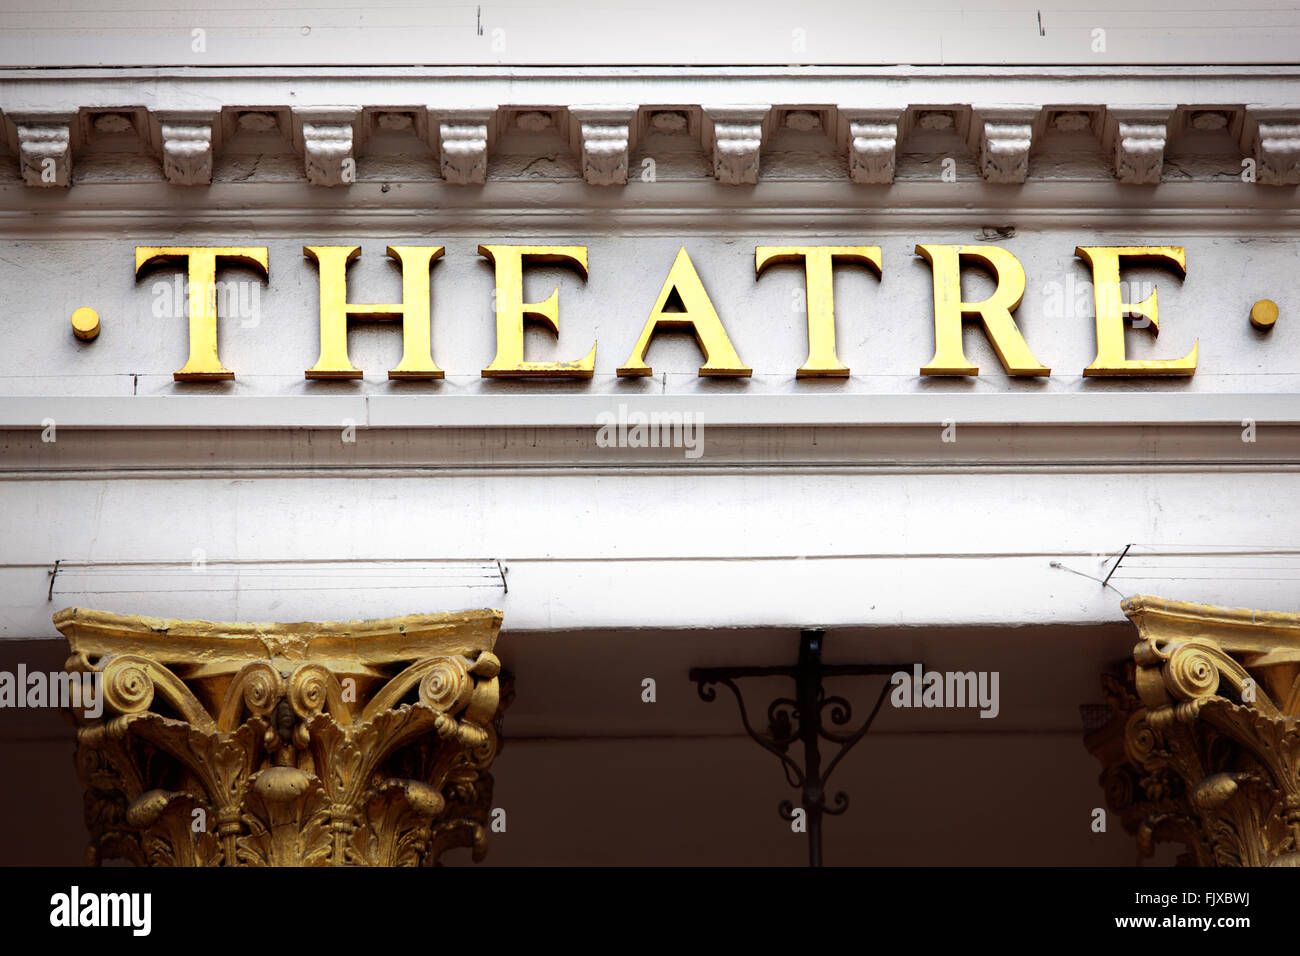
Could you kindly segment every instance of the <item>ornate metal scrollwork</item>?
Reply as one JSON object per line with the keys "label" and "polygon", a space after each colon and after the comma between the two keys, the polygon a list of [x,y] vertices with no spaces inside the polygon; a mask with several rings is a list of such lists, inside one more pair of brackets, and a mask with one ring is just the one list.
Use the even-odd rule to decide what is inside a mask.
{"label": "ornate metal scrollwork", "polygon": [[[879,712],[891,684],[886,680],[867,719],[855,730],[840,733],[831,728],[849,727],[853,720],[851,703],[840,695],[827,696],[822,680],[827,677],[885,675],[908,669],[912,665],[824,665],[820,659],[825,630],[807,628],[801,632],[799,662],[793,667],[694,668],[688,673],[703,701],[712,702],[717,698],[717,684],[726,687],[735,695],[744,729],[755,742],[779,759],[788,784],[801,791],[800,808],[805,815],[810,866],[822,865],[822,817],[841,815],[849,808],[848,794],[840,790],[828,797],[827,788],[831,775],[845,755],[866,735]],[[751,722],[737,678],[786,676],[796,681],[796,697],[778,697],[771,701],[766,709],[767,728],[760,732]],[[794,802],[788,799],[778,802],[778,812],[782,818],[793,823],[797,817]],[[838,749],[822,769],[821,741],[836,745]],[[802,764],[789,753],[796,743],[802,743]]]}

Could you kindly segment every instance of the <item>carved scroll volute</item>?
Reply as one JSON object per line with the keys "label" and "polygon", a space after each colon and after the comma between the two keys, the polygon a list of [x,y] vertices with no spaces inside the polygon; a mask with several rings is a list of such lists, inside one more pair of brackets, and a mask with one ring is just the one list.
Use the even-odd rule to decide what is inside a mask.
{"label": "carved scroll volute", "polygon": [[1112,694],[1110,705],[1126,718],[1123,761],[1108,760],[1103,780],[1123,776],[1138,783],[1140,798],[1129,801],[1140,817],[1139,840],[1178,839],[1186,843],[1198,862],[1219,865],[1295,865],[1300,862],[1300,677],[1300,615],[1220,608],[1140,597],[1125,601],[1124,608],[1143,638],[1134,649],[1131,704]]}
{"label": "carved scroll volute", "polygon": [[1212,641],[1200,640],[1145,641],[1134,648],[1134,659],[1138,664],[1135,681],[1139,695],[1149,711],[1167,708],[1181,702],[1192,702],[1215,694],[1220,684],[1219,663],[1234,664]]}
{"label": "carved scroll volute", "polygon": [[[90,673],[103,686],[103,714],[74,711],[93,863],[112,856],[152,865],[431,865],[449,845],[474,845],[477,859],[484,847],[490,765],[496,754],[500,662],[491,651],[502,620],[500,612],[488,610],[360,622],[280,625],[165,621],[69,608],[54,617],[72,647],[68,670]],[[448,837],[469,828],[470,842]]]}
{"label": "carved scroll volute", "polygon": [[271,717],[279,700],[285,696],[284,680],[279,670],[267,661],[252,661],[240,669],[229,686],[217,718],[217,725],[220,730],[228,732],[239,726],[245,716]]}

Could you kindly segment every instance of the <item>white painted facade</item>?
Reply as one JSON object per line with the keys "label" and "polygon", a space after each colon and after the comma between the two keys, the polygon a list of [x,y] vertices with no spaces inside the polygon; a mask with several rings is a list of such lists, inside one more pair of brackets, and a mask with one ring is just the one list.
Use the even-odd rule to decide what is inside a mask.
{"label": "white painted facade", "polygon": [[[1004,671],[1002,720],[892,714],[887,746],[938,747],[927,730],[969,735],[997,761],[1062,760],[1042,838],[1039,862],[1128,862],[1125,837],[1060,836],[1055,820],[1100,803],[1078,734],[1077,705],[1098,699],[1097,672],[1129,651],[1120,597],[1140,593],[1210,604],[1293,611],[1300,602],[1300,224],[1293,186],[1243,180],[1243,170],[1294,165],[1296,143],[1259,142],[1260,123],[1300,130],[1300,72],[1280,66],[718,67],[361,66],[336,46],[332,66],[267,67],[259,47],[220,66],[129,67],[131,43],[90,62],[63,33],[32,46],[66,69],[0,69],[0,105],[10,149],[0,160],[0,277],[5,315],[0,374],[0,637],[52,642],[51,613],[65,606],[205,620],[329,620],[493,605],[506,612],[501,651],[520,681],[499,778],[522,805],[529,790],[509,762],[538,771],[567,737],[595,738],[588,756],[623,735],[656,767],[660,737],[737,733],[731,706],[690,701],[689,666],[786,661],[799,626],[827,626],[839,660],[921,657]],[[1011,379],[975,322],[964,335],[978,378],[920,377],[935,348],[931,275],[916,243],[995,244],[1017,255],[1029,281],[1016,321],[1049,379]],[[349,278],[350,301],[391,302],[401,293],[386,245],[446,245],[432,272],[433,356],[447,377],[431,384],[387,380],[401,352],[398,324],[354,323],[348,348],[363,381],[306,381],[319,347],[317,272],[303,245],[361,245]],[[495,350],[492,267],[475,252],[481,242],[588,246],[589,278],[550,266],[528,267],[526,299],[559,287],[560,336],[528,333],[529,359],[574,359],[598,343],[591,382],[505,382],[481,377]],[[1130,358],[1178,358],[1198,343],[1199,365],[1192,379],[1084,379],[1097,345],[1082,245],[1184,246],[1188,275],[1134,267],[1124,279],[1157,285],[1161,333],[1128,332]],[[218,342],[233,383],[173,382],[188,350],[173,268],[134,277],[135,246],[267,246],[269,279],[230,269],[253,313],[222,316]],[[652,378],[618,379],[679,247],[686,247],[751,379],[704,380],[691,339],[670,335],[651,347]],[[839,358],[853,370],[848,380],[796,380],[808,346],[799,266],[753,274],[756,245],[880,245],[884,274],[841,265],[834,280]],[[333,188],[308,184],[302,116],[351,103],[356,181]],[[600,447],[598,415],[631,410],[691,414],[703,421],[702,450]],[[721,103],[762,114],[757,185],[716,181],[709,127]],[[439,172],[439,116],[491,106],[485,184],[454,185]],[[582,106],[630,108],[626,186],[584,182]],[[183,110],[213,115],[212,185],[174,185],[164,172],[162,121]],[[989,182],[980,164],[982,118],[996,105],[1032,114],[1026,182]],[[1159,185],[1118,182],[1115,129],[1129,110],[1167,116]],[[896,109],[899,127],[892,184],[853,183],[850,115]],[[66,123],[71,143],[70,188],[24,185],[20,124]],[[705,779],[727,787],[721,761],[766,760],[741,738],[683,744]],[[914,850],[860,822],[844,846],[904,863]],[[635,698],[641,676],[653,674],[677,702],[648,717]],[[81,305],[98,310],[103,330],[93,343],[74,339],[68,317]],[[938,862],[986,862],[990,847],[970,834]],[[523,836],[492,851],[508,863],[554,852]],[[1264,61],[1293,23],[1230,58],[1233,64]],[[1268,297],[1281,311],[1271,332],[1250,326],[1250,306]],[[1005,795],[967,806],[969,830],[986,826]],[[273,113],[278,132],[240,130],[241,113]],[[6,34],[0,59],[25,68],[17,33]],[[682,133],[655,131],[655,112],[681,113]],[[801,850],[773,844],[753,860],[798,860]],[[128,132],[96,129],[102,114],[129,116]],[[983,299],[993,283],[972,272],[965,297]],[[628,849],[673,862],[673,843]],[[553,125],[524,131],[518,116],[541,111]],[[921,115],[951,114],[953,129],[925,129]],[[394,112],[413,118],[400,136],[379,121]],[[608,62],[656,63],[620,45]]]}

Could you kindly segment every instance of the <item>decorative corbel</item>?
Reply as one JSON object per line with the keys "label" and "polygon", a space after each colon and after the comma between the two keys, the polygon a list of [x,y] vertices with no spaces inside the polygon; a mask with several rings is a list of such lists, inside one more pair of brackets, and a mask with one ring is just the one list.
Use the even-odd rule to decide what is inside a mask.
{"label": "decorative corbel", "polygon": [[891,184],[894,176],[903,109],[869,109],[840,106],[837,111],[837,138],[839,146],[847,149],[849,174],[852,182],[863,184]]}
{"label": "decorative corbel", "polygon": [[1274,109],[1247,107],[1243,134],[1243,148],[1254,156],[1256,164],[1256,178],[1258,183],[1270,185],[1300,185],[1300,107]]}
{"label": "decorative corbel", "polygon": [[580,155],[584,179],[590,185],[623,185],[627,183],[629,156],[633,144],[637,111],[635,106],[626,105],[610,107],[576,106],[569,108],[570,126],[570,140],[575,151]]}
{"label": "decorative corbel", "polygon": [[154,120],[157,125],[157,138],[162,157],[164,173],[169,183],[176,185],[205,185],[211,183],[218,115],[216,111],[172,111],[155,114]]}
{"label": "decorative corbel", "polygon": [[1127,184],[1159,184],[1170,122],[1173,111],[1172,107],[1160,106],[1107,108],[1103,149],[1113,157],[1116,178]]}
{"label": "decorative corbel", "polygon": [[972,118],[969,135],[971,148],[977,153],[980,172],[986,182],[1005,184],[1020,184],[1027,181],[1030,149],[1033,141],[1034,127],[1041,110],[1035,106],[991,107],[975,106],[972,110]]}
{"label": "decorative corbel", "polygon": [[770,112],[770,106],[734,106],[714,107],[704,106],[704,121],[702,125],[702,142],[705,149],[711,150],[715,178],[720,183],[732,185],[757,183],[765,122]]}
{"label": "decorative corbel", "polygon": [[300,107],[292,109],[295,135],[303,150],[305,170],[309,182],[314,185],[327,186],[347,185],[355,181],[356,167],[355,155],[357,124],[362,114],[362,108],[357,106],[337,107]]}
{"label": "decorative corbel", "polygon": [[71,186],[72,148],[73,132],[77,117],[75,113],[30,113],[26,114],[8,114],[7,118],[12,124],[24,183],[28,186],[44,188]]}
{"label": "decorative corbel", "polygon": [[459,109],[436,109],[431,107],[429,111],[430,127],[439,159],[441,174],[446,182],[463,185],[484,183],[486,179],[488,150],[492,141],[496,106]]}

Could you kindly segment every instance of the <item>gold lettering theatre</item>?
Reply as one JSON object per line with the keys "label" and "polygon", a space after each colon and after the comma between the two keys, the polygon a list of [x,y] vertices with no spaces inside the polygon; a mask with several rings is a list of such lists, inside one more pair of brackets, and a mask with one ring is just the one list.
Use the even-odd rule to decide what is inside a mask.
{"label": "gold lettering theatre", "polygon": [[[935,356],[919,372],[923,375],[977,375],[980,370],[966,359],[962,341],[962,319],[977,317],[1009,376],[1051,375],[1030,353],[1012,315],[1023,299],[1027,278],[1016,256],[996,246],[917,245],[916,253],[932,264],[934,282]],[[445,252],[444,246],[389,246],[386,253],[402,267],[403,302],[396,304],[354,304],[348,301],[346,267],[361,254],[358,246],[306,246],[302,253],[320,267],[320,357],[304,374],[308,379],[356,379],[363,375],[348,359],[348,319],[396,320],[401,322],[403,358],[388,374],[389,379],[442,379],[445,375],[430,353],[429,269]],[[527,261],[570,265],[587,278],[587,246],[479,245],[479,254],[495,264],[497,353],[481,375],[502,378],[592,378],[597,345],[578,361],[527,363],[523,358],[526,320],[540,321],[558,334],[558,289],[543,303],[523,302],[523,265]],[[1122,301],[1120,266],[1123,260],[1160,263],[1185,274],[1184,247],[1079,247],[1075,254],[1091,265],[1095,282],[1097,356],[1082,374],[1142,376],[1195,374],[1197,347],[1178,360],[1127,359],[1124,339],[1125,317],[1139,316],[1154,335],[1159,330],[1155,290],[1141,304]],[[741,362],[684,246],[676,257],[630,356],[617,370],[618,376],[651,376],[654,370],[644,361],[652,339],[661,329],[693,332],[705,360],[699,376],[750,377],[753,371]],[[228,380],[235,376],[218,358],[216,274],[220,262],[244,264],[268,275],[267,247],[136,247],[136,273],[156,264],[181,263],[186,267],[189,304],[190,353],[185,366],[173,374],[177,381]],[[836,355],[833,268],[835,262],[863,263],[881,276],[881,249],[877,246],[762,246],[755,248],[755,271],[759,276],[770,263],[802,263],[805,272],[809,351],[798,377],[846,377],[850,371]],[[962,299],[961,272],[964,262],[989,269],[996,283],[992,296],[972,303]],[[685,307],[670,313],[665,306],[674,299]]]}
{"label": "gold lettering theatre", "polygon": [[[30,917],[49,929],[160,937],[177,915],[168,884],[124,884],[109,867],[805,866],[1126,868],[1089,879],[1086,904],[1056,884],[1041,908],[1000,877],[972,880],[946,907],[994,893],[979,926],[1040,911],[1073,931],[1075,902],[1128,927],[1227,928],[1216,919],[1278,915],[1248,884],[1131,869],[1297,866],[1300,847],[1300,12],[1280,3],[1101,7],[965,1],[881,12],[838,0],[729,6],[663,0],[647,13],[573,4],[241,7],[177,0],[154,11],[10,0],[0,24],[0,862],[58,869]],[[897,919],[888,896],[867,903],[873,927]]]}

